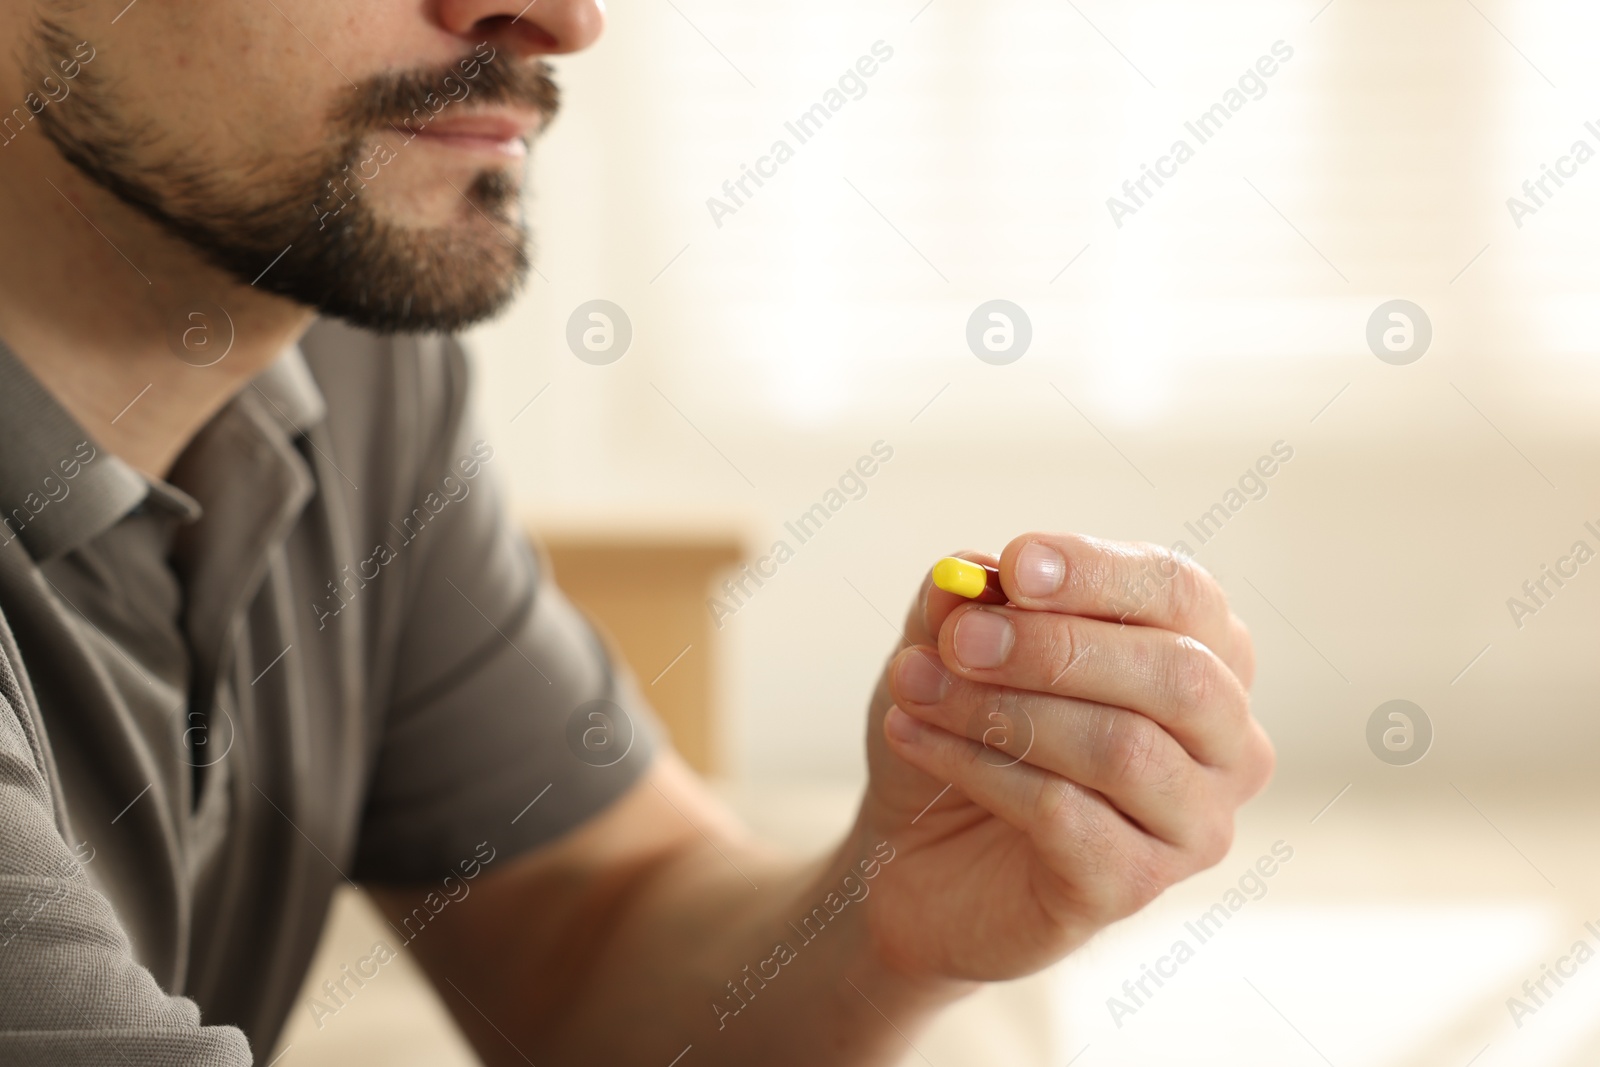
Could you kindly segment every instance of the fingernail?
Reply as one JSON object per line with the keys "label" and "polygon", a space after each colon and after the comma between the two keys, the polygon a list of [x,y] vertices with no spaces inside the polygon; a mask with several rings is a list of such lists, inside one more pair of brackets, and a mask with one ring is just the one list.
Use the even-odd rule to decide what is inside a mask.
{"label": "fingernail", "polygon": [[935,704],[942,700],[949,688],[949,678],[927,650],[916,650],[902,657],[897,669],[896,688],[899,695],[909,702],[925,705]]}
{"label": "fingernail", "polygon": [[1015,631],[1009,619],[993,611],[975,610],[967,613],[958,620],[953,639],[956,658],[966,667],[974,669],[987,669],[999,667],[1005,662],[1015,642]]}
{"label": "fingernail", "polygon": [[1015,578],[1018,594],[1030,598],[1044,598],[1052,595],[1060,589],[1066,574],[1065,559],[1054,549],[1036,542],[1030,542],[1019,552],[1015,566]]}
{"label": "fingernail", "polygon": [[920,738],[924,727],[909,715],[897,706],[891,706],[886,713],[885,726],[887,733],[895,739],[904,742],[914,742]]}

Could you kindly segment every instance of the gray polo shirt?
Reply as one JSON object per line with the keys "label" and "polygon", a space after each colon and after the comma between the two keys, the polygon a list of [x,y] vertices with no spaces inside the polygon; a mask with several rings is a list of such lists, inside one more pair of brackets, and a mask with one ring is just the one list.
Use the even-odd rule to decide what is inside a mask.
{"label": "gray polo shirt", "polygon": [[[0,1063],[247,1064],[269,1050],[298,994],[335,886],[348,880],[436,885],[441,900],[459,895],[458,885],[568,831],[626,791],[648,765],[654,731],[636,687],[548,578],[505,513],[492,482],[501,457],[467,419],[467,362],[453,341],[379,337],[323,322],[214,418],[186,449],[164,483],[148,480],[98,446],[0,345]],[[428,933],[422,915],[395,933],[392,949]]]}

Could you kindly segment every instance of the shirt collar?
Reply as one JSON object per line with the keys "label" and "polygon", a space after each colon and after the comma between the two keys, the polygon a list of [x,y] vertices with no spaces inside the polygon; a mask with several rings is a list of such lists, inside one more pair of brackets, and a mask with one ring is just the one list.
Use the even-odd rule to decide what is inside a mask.
{"label": "shirt collar", "polygon": [[[0,448],[0,550],[17,540],[39,564],[65,554],[99,536],[155,494],[157,503],[167,503],[169,485],[154,482],[99,446],[4,344],[0,341],[0,424],[6,427]],[[297,345],[293,346],[218,413],[217,419],[236,417],[234,407],[246,402],[269,413],[269,420],[291,441],[327,417],[326,403]],[[179,510],[193,512],[186,494],[177,493]]]}
{"label": "shirt collar", "polygon": [[324,420],[327,414],[326,402],[307,364],[299,346],[291,346],[281,357],[254,380],[244,392],[264,402],[278,426],[292,438],[297,438]]}
{"label": "shirt collar", "polygon": [[101,449],[4,344],[0,342],[0,416],[7,428],[0,450],[0,546],[17,539],[37,562],[51,559],[109,529],[144,499],[149,490],[144,478],[122,460]]}

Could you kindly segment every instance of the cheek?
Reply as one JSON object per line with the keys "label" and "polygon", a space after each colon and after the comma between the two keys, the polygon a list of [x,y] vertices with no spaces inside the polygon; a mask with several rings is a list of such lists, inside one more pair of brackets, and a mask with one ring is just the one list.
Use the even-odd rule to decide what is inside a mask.
{"label": "cheek", "polygon": [[264,167],[270,174],[282,169],[286,158],[303,157],[328,138],[325,114],[345,81],[266,4],[265,18],[238,5],[217,4],[207,14],[193,14],[188,4],[176,10],[140,3],[117,24],[118,48],[102,48],[78,78],[77,93],[102,97],[109,111],[125,121],[139,120],[162,132],[150,149],[155,156],[183,160],[210,173],[237,169],[246,173]]}
{"label": "cheek", "polygon": [[[116,23],[116,48],[102,47],[83,71],[99,91],[109,92],[117,114],[145,118],[166,134],[161,143],[178,156],[197,162],[263,169],[269,174],[282,172],[286,161],[326,153],[339,133],[330,127],[329,114],[351,94],[350,81],[360,84],[381,70],[442,64],[451,58],[428,54],[440,48],[422,5],[402,5],[390,0],[343,0],[335,5],[316,0],[279,0],[266,4],[217,3],[212,0],[169,0],[135,5]],[[105,42],[107,35],[99,23],[71,27],[74,41]],[[112,18],[128,0],[111,0]]]}

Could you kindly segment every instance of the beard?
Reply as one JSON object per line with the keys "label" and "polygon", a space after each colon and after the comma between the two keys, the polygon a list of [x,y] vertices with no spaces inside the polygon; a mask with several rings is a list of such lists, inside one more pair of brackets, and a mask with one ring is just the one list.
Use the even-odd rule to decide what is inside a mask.
{"label": "beard", "polygon": [[[125,112],[101,72],[85,66],[68,105],[48,108],[38,118],[40,128],[69,163],[91,180],[236,279],[366,329],[382,333],[458,331],[502,311],[519,292],[530,269],[529,234],[521,216],[521,181],[503,168],[486,169],[457,191],[470,207],[463,223],[430,228],[408,227],[382,217],[361,191],[407,150],[408,141],[435,115],[467,99],[539,111],[547,124],[559,107],[559,92],[542,60],[535,65],[492,54],[475,56],[477,73],[469,78],[466,67],[382,73],[348,88],[330,110],[327,144],[285,165],[279,162],[229,171],[190,146],[190,140],[159,128],[150,117]],[[80,39],[46,20],[35,36],[28,67],[43,74]]]}

